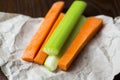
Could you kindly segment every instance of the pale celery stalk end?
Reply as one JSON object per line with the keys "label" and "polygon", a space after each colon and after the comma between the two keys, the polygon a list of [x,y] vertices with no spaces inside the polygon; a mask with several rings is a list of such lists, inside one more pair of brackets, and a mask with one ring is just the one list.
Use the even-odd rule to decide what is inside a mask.
{"label": "pale celery stalk end", "polygon": [[44,64],[45,67],[50,71],[55,71],[57,67],[57,65],[59,58],[56,56],[48,56]]}

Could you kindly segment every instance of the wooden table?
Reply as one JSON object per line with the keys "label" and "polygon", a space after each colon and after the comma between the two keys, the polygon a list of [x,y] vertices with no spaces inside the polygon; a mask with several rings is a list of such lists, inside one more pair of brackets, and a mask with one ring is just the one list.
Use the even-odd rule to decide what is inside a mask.
{"label": "wooden table", "polygon": [[[51,6],[55,1],[60,1],[58,0],[0,0],[0,11],[3,12],[18,13],[31,16],[32,17],[44,17],[47,12]],[[87,8],[84,13],[85,16],[91,16],[95,15],[102,14],[108,15],[114,17],[120,15],[120,13],[115,10],[118,8],[113,9],[116,11],[110,12],[109,9],[105,13],[102,9],[101,11],[102,7],[99,11],[97,8],[93,8],[95,7],[93,6],[98,4],[95,2],[97,0],[84,0],[87,1],[88,5]],[[74,0],[64,0],[65,2],[65,6],[63,12],[67,12],[66,11]],[[98,3],[102,4],[101,2],[108,1],[107,4],[107,5],[111,6],[109,5],[113,5],[113,6],[109,8],[111,8],[115,6],[115,5],[112,1],[114,0],[98,0],[101,1]],[[0,80],[7,80],[7,79],[1,71],[0,69]],[[119,74],[114,80],[118,80],[120,79],[119,75],[120,76]],[[105,6],[104,3],[102,6]],[[119,5],[120,3],[120,2],[118,3]],[[100,7],[100,6],[98,7],[99,9]],[[112,3],[114,4],[111,4]]]}

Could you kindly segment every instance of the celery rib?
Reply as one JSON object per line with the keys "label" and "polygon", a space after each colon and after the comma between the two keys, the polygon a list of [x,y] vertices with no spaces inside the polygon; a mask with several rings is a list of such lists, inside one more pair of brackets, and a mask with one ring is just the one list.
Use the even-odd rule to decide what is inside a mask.
{"label": "celery rib", "polygon": [[56,29],[51,36],[46,44],[43,48],[43,51],[49,55],[58,55],[60,51],[60,50],[70,34],[73,29],[75,25],[79,19],[84,10],[86,6],[86,3],[83,1],[74,1],[72,5],[71,6],[62,20]]}
{"label": "celery rib", "polygon": [[75,26],[75,27],[72,31],[70,35],[66,41],[66,42],[63,46],[59,53],[59,55],[55,56],[48,56],[48,57],[45,62],[44,65],[49,71],[55,71],[57,69],[57,65],[60,58],[67,49],[74,39],[80,30],[83,24],[85,23],[86,19],[84,16],[81,16],[79,21],[78,22]]}

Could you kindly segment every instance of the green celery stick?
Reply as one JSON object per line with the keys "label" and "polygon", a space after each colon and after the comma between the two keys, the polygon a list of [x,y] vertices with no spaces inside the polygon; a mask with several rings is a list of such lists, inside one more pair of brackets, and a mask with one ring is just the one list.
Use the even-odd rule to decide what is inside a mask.
{"label": "green celery stick", "polygon": [[57,67],[58,61],[63,54],[67,49],[74,39],[80,30],[83,24],[85,23],[86,19],[84,16],[81,16],[79,21],[78,22],[76,26],[75,24],[75,27],[72,31],[65,43],[61,49],[59,53],[59,55],[55,56],[48,56],[44,64],[45,67],[50,71],[55,71]]}
{"label": "green celery stick", "polygon": [[43,48],[43,51],[49,55],[58,55],[60,51],[61,48],[65,42],[69,35],[73,29],[75,25],[79,19],[84,10],[86,6],[86,3],[83,1],[74,1],[72,5],[71,6],[62,20],[56,29],[51,36],[46,44]]}

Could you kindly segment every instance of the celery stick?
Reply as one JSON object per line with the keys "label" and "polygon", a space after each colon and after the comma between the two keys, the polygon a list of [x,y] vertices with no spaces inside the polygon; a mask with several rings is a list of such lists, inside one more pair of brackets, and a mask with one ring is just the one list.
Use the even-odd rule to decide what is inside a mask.
{"label": "celery stick", "polygon": [[67,39],[73,29],[75,25],[79,19],[84,10],[86,6],[86,3],[83,1],[74,1],[72,5],[71,6],[62,20],[56,29],[51,36],[46,44],[43,48],[43,51],[49,55],[58,55],[60,51],[61,48]]}
{"label": "celery stick", "polygon": [[60,54],[58,55],[62,55],[66,50],[72,42],[76,36],[79,32],[81,28],[85,22],[86,21],[86,17],[85,16],[81,16],[79,20],[75,26],[75,27],[70,34],[62,48],[61,47]]}
{"label": "celery stick", "polygon": [[58,61],[62,55],[67,49],[74,39],[80,30],[83,24],[85,23],[86,19],[84,16],[81,16],[80,19],[75,27],[72,31],[70,35],[61,49],[59,55],[55,56],[48,56],[48,57],[45,62],[44,65],[49,71],[53,71],[56,70],[58,62]]}
{"label": "celery stick", "polygon": [[53,71],[57,68],[57,64],[55,63],[58,63],[59,57],[55,56],[48,56],[44,64],[44,65],[49,71]]}

